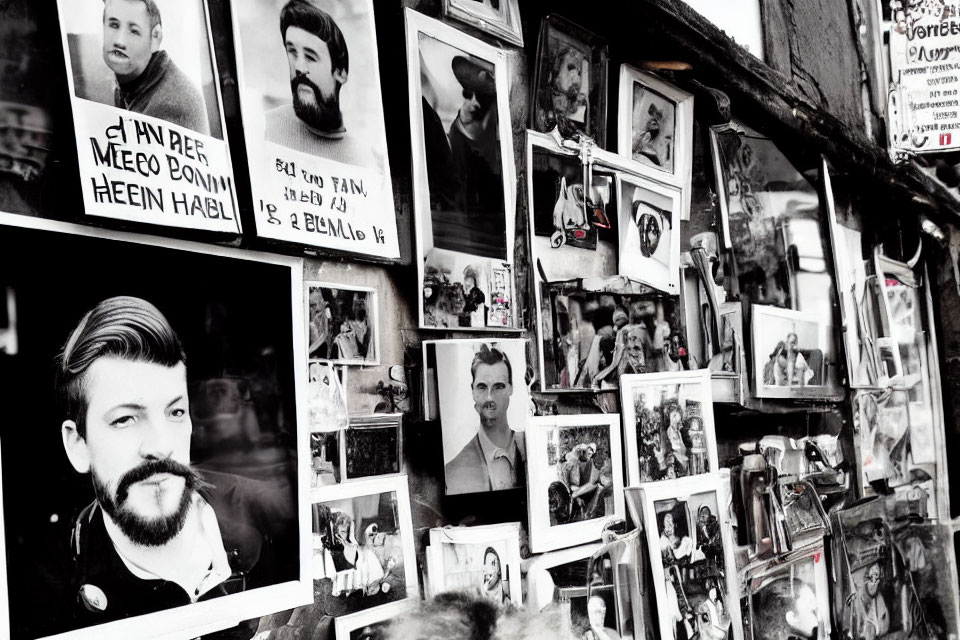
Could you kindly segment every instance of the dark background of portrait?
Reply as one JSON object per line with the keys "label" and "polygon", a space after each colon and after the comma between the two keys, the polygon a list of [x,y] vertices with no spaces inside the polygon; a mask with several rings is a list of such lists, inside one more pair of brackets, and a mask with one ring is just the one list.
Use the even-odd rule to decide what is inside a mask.
{"label": "dark background of portrait", "polygon": [[[83,314],[104,298],[116,295],[137,295],[155,304],[168,318],[185,347],[193,424],[192,463],[200,467],[268,481],[296,502],[296,418],[290,270],[283,266],[68,234],[5,227],[0,238],[0,279],[16,291],[20,349],[16,356],[0,356],[0,391],[6,417],[0,429],[2,440],[3,495],[11,621],[14,638],[45,636],[60,607],[52,600],[71,575],[68,541],[75,515],[94,499],[89,478],[76,473],[66,458],[59,431],[64,416],[58,411],[54,387],[54,358]],[[297,519],[289,521],[289,545],[282,546],[285,581],[299,578]]]}

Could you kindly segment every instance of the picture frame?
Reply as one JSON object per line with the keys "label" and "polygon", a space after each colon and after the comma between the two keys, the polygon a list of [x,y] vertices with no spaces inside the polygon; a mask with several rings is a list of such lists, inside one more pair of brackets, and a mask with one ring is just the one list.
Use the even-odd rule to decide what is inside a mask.
{"label": "picture frame", "polygon": [[518,0],[443,0],[443,12],[444,16],[474,27],[499,39],[522,48],[524,43]]}
{"label": "picture frame", "polygon": [[[39,379],[28,373],[39,365],[45,372],[86,311],[130,304],[169,323],[188,358],[184,383],[189,390],[192,435],[187,443],[190,467],[218,484],[201,495],[219,523],[225,553],[236,548],[235,533],[260,531],[245,521],[242,513],[222,504],[219,490],[247,491],[253,482],[262,493],[248,496],[248,508],[268,509],[273,542],[285,546],[269,552],[276,557],[249,576],[245,591],[238,582],[223,582],[225,595],[175,607],[161,601],[124,617],[124,600],[112,579],[125,579],[123,590],[134,593],[138,578],[114,570],[111,557],[95,554],[85,541],[79,549],[87,568],[74,575],[71,547],[60,547],[52,541],[67,541],[85,504],[90,518],[84,539],[94,544],[103,524],[92,483],[77,476],[84,469],[66,456],[50,456],[49,484],[39,483],[32,495],[41,497],[48,513],[62,514],[40,535],[25,499],[4,491],[4,513],[6,572],[2,577],[10,599],[1,602],[9,623],[0,633],[10,638],[37,638],[59,633],[74,639],[113,637],[157,638],[171,634],[207,633],[235,625],[241,620],[308,603],[312,597],[310,574],[308,421],[305,407],[296,401],[304,387],[307,368],[303,332],[303,263],[300,259],[0,213],[0,262],[17,297],[18,323],[23,332],[17,354],[3,357],[12,383],[3,390],[13,419],[22,420],[24,410],[70,430],[54,399],[55,391],[46,374]],[[14,472],[39,449],[65,447],[64,436],[55,429],[3,435],[3,467]],[[154,380],[145,376],[149,367],[168,368],[134,360],[125,384],[144,385],[165,395],[173,379]],[[38,276],[50,268],[67,273],[84,287],[62,287],[56,297],[36,293],[49,289],[48,278]],[[264,386],[258,356],[265,349],[276,355],[273,366],[283,387],[274,393]],[[245,336],[233,346],[230,376],[217,374],[224,366],[216,346],[228,341],[228,334]],[[100,617],[75,618],[73,608],[87,602],[107,604]],[[265,445],[256,451],[273,455],[268,466],[243,453],[251,437]],[[36,612],[34,600],[25,594],[46,588],[53,599]],[[113,460],[133,465],[120,444],[110,446]],[[165,264],[161,273],[117,265]],[[99,592],[70,590],[73,581],[97,586]],[[210,331],[207,312],[215,307],[219,323]],[[44,586],[44,576],[57,576],[57,584]],[[271,310],[269,318],[256,311],[264,307]],[[270,404],[274,413],[256,413]],[[65,483],[76,491],[62,492]]]}
{"label": "picture frame", "polygon": [[[742,640],[743,632],[740,615],[739,596],[731,526],[727,521],[726,510],[728,491],[723,476],[713,474],[705,477],[686,477],[669,482],[646,485],[642,488],[644,517],[657,609],[660,638],[675,638],[675,624],[687,624],[696,632],[701,618],[717,628],[712,630],[715,638]],[[698,613],[692,621],[679,614],[678,597],[686,598],[690,609]],[[685,557],[691,558],[683,575],[674,562]],[[720,608],[712,602],[715,598],[724,604]],[[700,518],[706,514],[701,533]],[[665,557],[672,563],[665,567]]]}
{"label": "picture frame", "polygon": [[[151,28],[147,13],[131,19],[149,34],[156,28],[161,38],[154,65],[147,69],[154,49],[132,51],[112,40],[114,31],[107,29],[101,1],[83,0],[79,3],[58,2],[66,75],[76,139],[85,143],[76,147],[84,214],[90,218],[116,221],[123,226],[148,225],[152,228],[182,229],[197,233],[197,237],[229,239],[243,233],[228,139],[207,0],[192,0],[188,3],[156,2],[161,23]],[[130,89],[127,80],[142,80],[136,89]],[[123,76],[126,89],[122,89],[118,78]]]}
{"label": "picture frame", "polygon": [[[835,395],[838,391],[831,386],[830,371],[833,358],[831,325],[822,323],[816,315],[793,310],[753,304],[752,309],[753,384],[756,398],[821,398]],[[791,361],[795,362],[793,372],[789,372]],[[792,347],[790,341],[791,335],[796,337]]]}
{"label": "picture frame", "polygon": [[[288,11],[288,0],[253,0],[231,12],[239,100],[254,208],[253,213],[257,237],[273,244],[297,246],[336,255],[346,254],[374,262],[395,262],[401,258],[386,137],[373,0],[346,3],[339,0],[317,0],[299,11]],[[334,52],[340,64],[312,68],[313,86],[296,79],[309,70],[307,52],[313,39],[319,38],[310,24],[332,22],[344,46]],[[274,29],[269,37],[263,26],[283,23],[300,31]]]}
{"label": "picture frame", "polygon": [[[380,611],[384,605],[418,598],[419,590],[407,475],[398,475],[338,484],[311,490],[314,539],[312,567],[315,601],[329,615],[337,617],[369,611]],[[352,564],[349,558],[337,559],[348,544],[358,548]],[[350,566],[345,569],[337,569],[345,564]]]}
{"label": "picture frame", "polygon": [[366,416],[351,416],[349,428],[341,432],[343,443],[340,449],[340,465],[343,481],[361,480],[369,477],[395,475],[402,472],[403,456],[402,414],[377,414]]}
{"label": "picture frame", "polygon": [[[625,375],[621,377],[620,396],[626,446],[627,478],[631,486],[719,471],[716,436],[714,426],[711,372],[705,368],[695,371]],[[677,425],[673,424],[673,416],[678,416]],[[689,439],[691,446],[685,444]]]}
{"label": "picture frame", "polygon": [[[419,289],[418,316],[420,328],[472,331],[516,330],[513,268],[516,196],[515,173],[506,52],[472,37],[450,26],[406,7],[405,15],[413,165],[413,192]],[[464,98],[465,93],[484,99]],[[460,112],[470,121],[465,125]]]}
{"label": "picture frame", "polygon": [[[511,602],[515,605],[522,605],[520,545],[520,522],[480,526],[431,528],[428,556],[430,560],[428,573],[429,585],[428,594],[438,594],[447,591],[477,590],[481,597],[500,604]],[[490,570],[499,571],[499,577],[492,587],[488,586]]]}
{"label": "picture frame", "polygon": [[546,134],[557,129],[561,138],[569,138],[576,134],[589,136],[601,149],[606,146],[608,46],[605,40],[557,14],[549,14],[541,20],[530,109],[530,129]]}
{"label": "picture frame", "polygon": [[649,178],[678,187],[682,194],[681,220],[689,220],[691,198],[694,95],[656,76],[626,64],[620,66],[619,83],[618,134],[618,153],[637,163],[636,171]]}
{"label": "picture frame", "polygon": [[682,192],[679,188],[645,178],[620,173],[617,178],[617,193],[619,221],[619,273],[671,295],[678,295],[680,288],[680,214],[682,202]]}
{"label": "picture frame", "polygon": [[372,609],[363,610],[356,613],[337,617],[334,624],[337,640],[367,640],[368,637],[380,638],[376,635],[365,636],[365,632],[374,632],[382,626],[389,623],[389,621],[411,610],[415,606],[413,600],[408,599],[391,603]]}
{"label": "picture frame", "polygon": [[[599,539],[605,526],[615,520],[625,518],[622,459],[616,452],[621,452],[620,414],[588,414],[577,415],[539,416],[530,419],[526,435],[528,456],[527,487],[531,551],[535,553],[586,543]],[[597,468],[593,455],[602,457],[602,466]]]}
{"label": "picture frame", "polygon": [[378,303],[378,293],[375,288],[307,280],[304,284],[307,307],[305,315],[308,320],[308,356],[311,362],[317,361],[340,365],[357,365],[374,366],[380,364],[380,323]]}

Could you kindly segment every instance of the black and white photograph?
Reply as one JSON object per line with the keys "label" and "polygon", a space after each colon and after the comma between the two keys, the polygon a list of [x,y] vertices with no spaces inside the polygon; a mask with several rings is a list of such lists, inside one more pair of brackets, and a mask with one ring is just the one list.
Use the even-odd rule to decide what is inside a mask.
{"label": "black and white photograph", "polygon": [[430,543],[428,558],[429,594],[435,594],[451,591],[464,591],[474,593],[498,605],[512,602],[519,606],[522,602],[520,571],[520,523],[504,523],[495,525],[435,528],[430,530]]}
{"label": "black and white photograph", "polygon": [[617,605],[614,586],[610,584],[592,584],[589,589],[585,587],[560,589],[559,602],[569,604],[571,629],[575,637],[581,640],[621,640],[622,637],[617,630]]}
{"label": "black and white photograph", "polygon": [[721,525],[726,503],[724,486],[718,475],[707,477],[693,477],[644,487],[644,507],[651,566],[656,597],[661,638],[677,640],[688,638],[707,638],[718,640],[741,637],[740,601],[738,597],[730,527]]}
{"label": "black and white photograph", "polygon": [[446,495],[515,489],[524,487],[526,453],[524,433],[529,412],[529,393],[525,379],[526,363],[526,340],[515,339],[489,342],[478,340],[449,340],[435,342],[436,364],[436,384],[442,435]]}
{"label": "black and white photograph", "polygon": [[206,1],[140,0],[59,0],[58,5],[77,144],[81,184],[86,214],[141,223],[235,234],[241,233],[231,160],[223,125],[223,115]]}
{"label": "black and white photograph", "polygon": [[328,432],[311,432],[310,437],[311,479],[310,488],[316,488],[339,483],[342,476],[340,434],[338,430]]}
{"label": "black and white photograph", "polygon": [[692,372],[626,375],[621,378],[620,387],[621,406],[624,417],[628,479],[631,485],[710,473],[718,470],[716,439],[714,428],[711,374],[707,369]]}
{"label": "black and white photograph", "polygon": [[[414,203],[423,303],[419,322],[423,328],[445,327],[431,310],[443,311],[448,301],[430,299],[430,295],[453,295],[444,290],[444,262],[455,262],[458,266],[445,277],[452,286],[460,282],[469,297],[464,269],[471,267],[485,272],[493,280],[493,270],[513,263],[515,195],[513,149],[505,52],[409,8],[405,10],[413,158]],[[513,327],[513,311],[509,308],[504,325],[496,319],[483,324],[468,324],[464,328]],[[476,304],[468,299],[466,307]]]}
{"label": "black and white photograph", "polygon": [[680,215],[682,195],[680,189],[647,179],[618,173],[617,187],[618,191],[619,237],[619,274],[630,278],[669,294],[678,295],[680,286]]}
{"label": "black and white photograph", "polygon": [[[4,491],[4,514],[10,613],[10,628],[0,634],[19,640],[69,632],[71,638],[135,637],[147,638],[233,627],[238,620],[304,604],[310,600],[309,525],[299,506],[307,496],[308,434],[305,408],[296,404],[306,376],[301,260],[1,214],[0,268],[17,301],[18,351],[2,357],[4,401],[14,423],[58,425],[57,429],[25,429],[4,434],[3,467],[9,478],[28,475],[38,452],[47,452],[43,475],[35,477],[30,492]],[[82,286],[62,287],[49,296],[49,269],[65,273]],[[140,264],[164,264],[161,271],[135,268]],[[202,552],[188,541],[203,539]]]}
{"label": "black and white photograph", "polygon": [[606,108],[608,49],[606,41],[554,13],[545,17],[541,24],[537,52],[536,68],[531,96],[531,129],[544,133],[556,132],[563,138],[571,138],[577,135],[586,135],[603,148],[606,140]]}
{"label": "black and white photograph", "polygon": [[506,42],[520,47],[524,47],[524,43],[519,8],[519,0],[443,0],[443,7],[444,15],[474,27]]}
{"label": "black and white photograph", "polygon": [[311,361],[319,360],[340,365],[379,365],[379,319],[376,290],[372,288],[333,283],[309,282],[305,283],[308,301],[308,356]]}
{"label": "black and white photograph", "polygon": [[693,96],[651,73],[647,73],[629,65],[622,65],[620,69],[618,140],[618,153],[638,163],[637,171],[646,176],[680,188],[683,194],[681,220],[689,220],[692,170],[693,120]]}
{"label": "black and white photograph", "polygon": [[259,237],[381,258],[400,258],[386,141],[374,15],[372,0],[252,0],[234,8],[233,17],[242,115]]}
{"label": "black and white photograph", "polygon": [[312,566],[315,601],[329,617],[337,617],[417,596],[417,577],[407,480],[405,475],[322,488],[312,492],[313,548]]}
{"label": "black and white photograph", "polygon": [[341,462],[345,481],[376,476],[396,474],[401,472],[402,456],[402,431],[401,426],[402,414],[382,414],[366,416],[353,416],[350,420],[350,427],[343,432],[345,442]]}
{"label": "black and white photograph", "polygon": [[792,554],[788,561],[747,570],[744,581],[744,589],[741,593],[741,608],[745,640],[782,640],[793,638],[812,640],[825,640],[831,636],[828,579],[824,549],[821,545],[813,550]]}
{"label": "black and white photograph", "polygon": [[422,311],[425,328],[448,328],[462,330],[481,330],[513,327],[513,278],[511,265],[505,262],[486,259],[438,249],[432,249],[425,255],[421,295],[423,303]]}
{"label": "black and white photograph", "polygon": [[337,617],[335,624],[336,636],[337,640],[386,640],[386,633],[393,619],[403,614],[413,607],[413,600],[404,600],[379,607],[376,609],[363,611],[353,614]]}
{"label": "black and white photograph", "polygon": [[688,353],[682,306],[678,298],[649,293],[627,294],[603,293],[583,290],[577,283],[540,284],[539,328],[540,336],[541,390],[545,392],[610,390],[618,387],[620,377],[624,374],[685,371],[697,368],[697,361]]}
{"label": "black and white photograph", "polygon": [[752,305],[753,372],[757,396],[781,398],[817,396],[825,393],[825,375],[829,357],[829,325],[824,325],[814,314],[766,306]]}
{"label": "black and white photograph", "polygon": [[619,414],[583,415],[531,417],[527,433],[528,467],[528,505],[530,517],[530,548],[537,553],[597,540],[605,523],[624,515],[623,478]]}
{"label": "black and white photograph", "polygon": [[602,543],[596,542],[556,550],[531,556],[526,562],[527,589],[525,599],[525,606],[531,611],[540,611],[549,606],[562,604],[567,589],[582,589],[591,582],[590,569],[592,557],[604,547]]}

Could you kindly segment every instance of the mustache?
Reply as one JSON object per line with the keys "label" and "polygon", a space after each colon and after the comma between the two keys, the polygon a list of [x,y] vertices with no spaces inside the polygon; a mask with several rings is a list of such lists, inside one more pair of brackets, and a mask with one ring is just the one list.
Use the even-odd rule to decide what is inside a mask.
{"label": "mustache", "polygon": [[166,474],[183,477],[186,481],[186,489],[200,489],[210,486],[199,475],[195,470],[188,466],[171,459],[158,459],[147,461],[125,473],[118,483],[116,494],[116,503],[122,505],[128,496],[130,487],[139,482],[146,480],[155,475]]}
{"label": "mustache", "polygon": [[320,90],[319,86],[303,74],[297,74],[291,81],[291,91],[295,93],[301,85],[305,85],[314,91],[315,96],[319,101],[320,95]]}

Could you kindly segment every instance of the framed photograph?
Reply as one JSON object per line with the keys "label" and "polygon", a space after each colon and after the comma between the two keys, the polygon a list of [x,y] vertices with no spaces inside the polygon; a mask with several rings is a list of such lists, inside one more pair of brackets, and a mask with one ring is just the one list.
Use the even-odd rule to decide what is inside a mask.
{"label": "framed photograph", "polygon": [[475,27],[508,43],[523,47],[524,43],[518,0],[443,0],[443,7],[444,16],[457,20]]}
{"label": "framed photograph", "polygon": [[790,554],[785,561],[767,564],[748,568],[745,573],[741,593],[741,611],[745,640],[761,640],[765,638],[814,638],[824,640],[831,638],[830,603],[826,556],[822,545],[814,548]]}
{"label": "framed photograph", "polygon": [[660,638],[677,640],[682,637],[709,637],[721,640],[743,638],[731,526],[726,520],[727,491],[725,483],[717,474],[706,477],[690,477],[643,487],[644,515],[659,621]]}
{"label": "framed photograph", "polygon": [[237,5],[232,14],[240,101],[258,237],[383,260],[399,260],[400,254],[385,132],[373,0],[254,0]]}
{"label": "framed photograph", "polygon": [[336,640],[384,640],[386,636],[386,630],[392,619],[409,611],[415,605],[413,600],[401,600],[373,609],[364,610],[356,613],[338,617],[335,621]]}
{"label": "framed photograph", "polygon": [[447,591],[471,591],[499,604],[511,602],[516,605],[522,604],[519,537],[521,532],[519,522],[484,526],[435,528],[430,530],[430,553],[434,561],[429,568],[429,593],[438,594]]}
{"label": "framed photograph", "polygon": [[752,317],[753,373],[756,396],[760,398],[815,398],[834,394],[836,390],[828,379],[828,369],[834,372],[831,325],[822,323],[814,314],[760,305],[752,305]]}
{"label": "framed photograph", "polygon": [[355,416],[350,418],[350,427],[342,432],[345,444],[340,450],[340,464],[344,480],[362,479],[376,476],[397,474],[401,472],[403,447],[401,422],[403,414],[382,414],[367,416]]}
{"label": "framed photograph", "polygon": [[377,302],[377,292],[374,288],[331,283],[305,282],[308,302],[307,312],[308,326],[308,355],[311,361],[322,361],[342,365],[378,365],[380,360],[379,316]]}
{"label": "framed photograph", "polygon": [[536,70],[531,98],[531,129],[545,134],[557,130],[562,138],[569,138],[577,134],[589,136],[602,148],[606,146],[606,113],[608,46],[600,37],[555,14],[543,18],[538,41]]}
{"label": "framed photograph", "polygon": [[[3,513],[9,624],[0,634],[16,640],[66,634],[71,638],[151,638],[206,633],[233,626],[239,621],[310,602],[309,435],[306,406],[296,401],[304,391],[307,368],[303,313],[302,260],[0,213],[0,272],[17,301],[18,352],[2,356],[3,400],[13,423],[56,425],[60,428],[4,431],[2,468],[13,477],[29,475],[39,452],[47,452],[44,472],[27,492],[4,491]],[[185,558],[176,552],[187,536],[205,538],[205,552]],[[83,286],[63,286],[50,296],[50,270]],[[162,270],[139,267],[163,264]]]}
{"label": "framed photograph", "polygon": [[619,222],[619,273],[671,295],[678,295],[680,288],[680,217],[682,194],[681,189],[646,179],[620,173],[617,177],[617,191]]}
{"label": "framed photograph", "polygon": [[691,192],[693,131],[693,95],[676,87],[654,75],[625,64],[620,67],[618,122],[618,153],[638,163],[637,171],[646,176],[679,188],[682,194],[681,220],[689,220]]}
{"label": "framed photograph", "polygon": [[237,235],[241,230],[234,177],[226,133],[206,0],[155,0],[156,15],[150,14],[145,3],[129,3],[116,0],[58,1],[63,48],[75,130],[84,208],[86,215],[137,223]]}
{"label": "framed photograph", "polygon": [[522,488],[524,482],[526,452],[524,437],[528,413],[529,395],[525,380],[527,340],[518,339],[493,341],[471,340],[437,341],[434,345],[436,361],[436,385],[442,434],[446,495],[483,492]]}
{"label": "framed photograph", "polygon": [[527,488],[531,550],[536,553],[598,540],[604,527],[612,520],[625,518],[619,414],[590,414],[584,415],[544,416],[531,418],[527,432],[527,448],[529,455],[527,474]]}
{"label": "framed photograph", "polygon": [[711,375],[709,370],[703,369],[697,371],[624,375],[620,382],[621,409],[624,419],[628,482],[633,485],[715,472],[719,470],[714,425]]}
{"label": "framed photograph", "polygon": [[506,52],[467,35],[456,28],[405,8],[413,167],[413,187],[418,257],[418,274],[421,285],[419,320],[421,328],[455,328],[468,330],[511,329],[515,327],[512,272],[516,194]]}
{"label": "framed photograph", "polygon": [[320,488],[312,491],[313,547],[312,565],[315,601],[328,616],[340,617],[418,596],[418,584],[407,476],[395,476]]}
{"label": "framed photograph", "polygon": [[622,374],[688,370],[696,365],[687,352],[682,300],[678,297],[667,296],[638,286],[643,293],[620,293],[586,290],[580,281],[542,284],[538,287],[538,313],[541,392],[596,391],[616,389]]}

